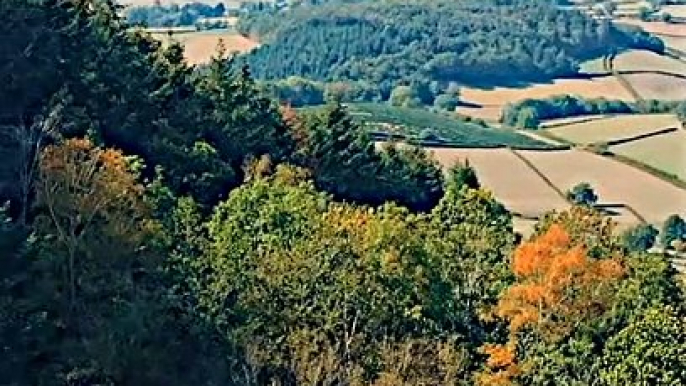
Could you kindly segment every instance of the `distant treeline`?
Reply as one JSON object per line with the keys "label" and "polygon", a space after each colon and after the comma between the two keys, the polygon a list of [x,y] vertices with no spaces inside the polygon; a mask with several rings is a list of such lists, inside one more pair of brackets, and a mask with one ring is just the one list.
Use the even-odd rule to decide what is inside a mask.
{"label": "distant treeline", "polygon": [[295,75],[322,81],[367,81],[380,87],[382,96],[388,97],[392,89],[400,83],[418,79],[478,83],[508,80],[537,80],[577,74],[580,62],[630,48],[640,48],[660,52],[665,49],[662,41],[636,28],[625,28],[594,20],[579,12],[560,10],[549,0],[512,0],[420,1],[352,2],[338,0],[319,5],[295,7],[289,10],[273,14],[263,13],[241,18],[238,28],[241,33],[260,39],[264,44],[245,58],[256,76],[265,79],[280,79]]}
{"label": "distant treeline", "polygon": [[409,107],[421,107],[432,106],[440,110],[454,111],[459,103],[459,87],[455,82],[415,80],[393,88],[390,93],[385,92],[380,85],[364,81],[343,81],[325,82],[315,81],[300,77],[293,76],[285,79],[267,80],[261,82],[266,91],[276,99],[293,107],[299,107],[319,105],[329,102],[344,103],[377,102],[387,101],[396,106]]}
{"label": "distant treeline", "polygon": [[675,112],[683,103],[673,101],[651,100],[646,100],[638,102],[627,102],[619,100],[609,100],[604,98],[592,99],[585,99],[580,97],[568,95],[560,95],[545,99],[527,99],[519,102],[506,105],[501,118],[501,122],[507,125],[520,128],[537,129],[541,121],[545,120],[588,115],[647,113],[662,113]]}
{"label": "distant treeline", "polygon": [[187,3],[182,6],[175,4],[168,6],[137,6],[126,10],[125,17],[130,24],[139,25],[144,25],[148,27],[167,27],[192,26],[196,24],[200,19],[205,18],[221,17],[225,15],[226,11],[226,7],[223,3],[219,3],[214,6],[202,3]]}

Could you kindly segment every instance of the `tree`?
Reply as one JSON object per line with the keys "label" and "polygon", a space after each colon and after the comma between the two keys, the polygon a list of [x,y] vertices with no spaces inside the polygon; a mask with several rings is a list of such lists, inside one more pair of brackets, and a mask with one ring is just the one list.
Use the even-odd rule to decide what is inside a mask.
{"label": "tree", "polygon": [[411,86],[396,86],[392,91],[389,99],[389,103],[394,106],[409,107],[417,107],[421,105],[421,101],[415,88]]}
{"label": "tree", "polygon": [[576,205],[592,207],[597,203],[598,199],[597,195],[589,183],[584,182],[576,185],[570,190],[566,194],[567,199]]}
{"label": "tree", "polygon": [[516,127],[524,129],[537,129],[540,122],[538,118],[537,114],[534,110],[529,108],[525,108],[520,110],[517,115],[516,122]]}
{"label": "tree", "polygon": [[[233,192],[227,201],[219,205],[209,225],[210,245],[204,257],[197,262],[202,273],[200,300],[203,309],[220,331],[241,343],[252,353],[259,375],[267,380],[284,381],[290,377],[300,384],[345,383],[377,378],[382,371],[393,374],[406,368],[395,369],[399,347],[415,347],[435,353],[425,355],[440,362],[421,371],[421,376],[432,380],[430,384],[439,384],[449,374],[431,371],[436,367],[464,373],[466,364],[449,358],[459,358],[461,341],[450,340],[459,332],[468,332],[466,309],[453,296],[453,283],[441,273],[441,258],[431,252],[427,224],[422,218],[409,216],[407,210],[390,205],[375,211],[332,202],[313,187],[297,169],[277,165],[275,174],[256,178]],[[436,350],[455,348],[444,357],[447,362],[443,367]],[[428,339],[422,344],[410,338]],[[422,369],[419,359],[413,368]]]}
{"label": "tree", "polygon": [[656,243],[659,232],[655,227],[649,224],[641,224],[625,231],[622,235],[622,239],[625,246],[629,251],[636,252],[645,252],[651,249]]}
{"label": "tree", "polygon": [[647,7],[644,6],[640,7],[638,15],[640,20],[645,21],[649,21],[653,12]]}
{"label": "tree", "polygon": [[671,23],[673,19],[673,15],[667,12],[663,12],[660,16],[661,21],[665,22],[666,23]]}
{"label": "tree", "polygon": [[682,101],[678,106],[676,110],[676,114],[682,125],[682,128],[686,129],[686,101]]}
{"label": "tree", "polygon": [[600,373],[603,384],[614,386],[631,384],[676,385],[686,383],[686,317],[674,308],[664,306],[650,309],[608,341],[602,356],[602,367]]}
{"label": "tree", "polygon": [[[514,284],[502,292],[494,312],[496,316],[505,320],[508,324],[509,338],[507,343],[497,345],[489,344],[482,347],[483,352],[488,355],[486,370],[478,376],[480,384],[510,384],[518,378],[532,384],[544,384],[551,379],[561,379],[562,373],[573,374],[573,378],[589,381],[594,376],[587,362],[581,361],[557,363],[547,370],[542,370],[551,364],[549,359],[539,356],[559,345],[565,346],[566,339],[586,329],[594,330],[594,326],[618,302],[613,294],[625,272],[621,261],[615,258],[595,259],[589,258],[584,247],[574,243],[562,226],[556,224],[550,227],[546,233],[523,244],[516,251],[510,267],[516,278]],[[594,348],[582,341],[576,344],[579,356],[585,356]],[[568,369],[560,372],[557,368]]]}
{"label": "tree", "polygon": [[468,158],[463,164],[457,163],[450,168],[448,172],[448,176],[446,182],[447,189],[461,189],[464,187],[471,189],[478,189],[481,187],[475,170],[469,163]]}
{"label": "tree", "polygon": [[670,248],[675,241],[679,241],[686,240],[686,222],[681,216],[674,214],[667,218],[663,226],[661,234],[661,241],[662,245],[666,248]]}
{"label": "tree", "polygon": [[450,94],[440,94],[435,98],[434,102],[434,106],[439,109],[447,111],[455,111],[459,104],[459,100],[458,96]]}

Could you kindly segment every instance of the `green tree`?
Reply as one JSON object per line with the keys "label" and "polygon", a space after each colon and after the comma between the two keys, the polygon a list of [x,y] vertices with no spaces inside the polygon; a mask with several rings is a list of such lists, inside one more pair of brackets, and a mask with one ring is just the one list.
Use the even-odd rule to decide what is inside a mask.
{"label": "green tree", "polygon": [[394,88],[391,93],[389,100],[389,103],[394,106],[409,107],[416,107],[421,106],[421,101],[418,94],[416,89],[411,86],[402,85]]}
{"label": "green tree", "polygon": [[686,383],[686,317],[672,307],[657,307],[649,310],[609,340],[603,352],[602,359],[602,366],[600,373],[603,384],[611,386],[633,384],[670,385],[677,385]]}
{"label": "green tree", "polygon": [[[210,245],[204,258],[198,262],[204,275],[200,299],[203,307],[220,330],[245,345],[252,354],[260,375],[266,379],[285,381],[290,373],[298,383],[314,385],[323,382],[352,382],[375,378],[380,375],[379,360],[385,348],[403,344],[411,337],[430,337],[434,340],[427,347],[438,347],[469,327],[460,310],[465,309],[453,295],[451,282],[440,271],[440,256],[432,254],[426,242],[426,225],[420,217],[410,216],[407,210],[389,205],[376,211],[331,202],[302,177],[302,172],[279,165],[274,175],[257,178],[233,192],[226,202],[219,205],[209,225]],[[429,377],[445,377],[439,373],[423,373]],[[466,364],[460,364],[454,371],[464,372]],[[454,350],[460,351],[459,340],[452,343]],[[392,358],[388,357],[388,371],[393,370]]]}
{"label": "green tree", "polygon": [[664,247],[670,248],[675,241],[680,241],[686,239],[686,222],[681,216],[674,214],[667,218],[663,225],[661,236],[661,242]]}
{"label": "green tree", "polygon": [[446,182],[448,189],[461,189],[464,187],[471,189],[479,189],[481,186],[475,169],[470,164],[468,159],[463,163],[465,164],[458,163],[454,165],[448,170],[448,174]]}
{"label": "green tree", "polygon": [[656,243],[659,232],[655,227],[649,224],[641,224],[625,231],[622,235],[622,240],[625,246],[629,251],[636,252],[645,252],[651,249]]}
{"label": "green tree", "polygon": [[576,205],[585,206],[591,207],[597,203],[598,199],[597,195],[589,183],[584,182],[576,185],[570,190],[567,192],[566,196],[569,201]]}
{"label": "green tree", "polygon": [[447,94],[440,94],[435,98],[434,102],[434,106],[439,109],[447,111],[455,111],[459,104],[459,99],[457,95]]}
{"label": "green tree", "polygon": [[537,114],[533,109],[529,109],[525,108],[526,109],[521,109],[518,113],[516,120],[516,127],[524,129],[534,129],[538,128],[539,122],[540,124]]}

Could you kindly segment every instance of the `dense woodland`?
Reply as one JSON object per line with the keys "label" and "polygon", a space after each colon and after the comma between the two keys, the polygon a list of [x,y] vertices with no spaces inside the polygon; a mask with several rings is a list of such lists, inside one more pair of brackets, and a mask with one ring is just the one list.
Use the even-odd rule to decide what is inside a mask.
{"label": "dense woodland", "polygon": [[611,54],[630,47],[661,51],[665,48],[660,40],[637,30],[620,29],[608,22],[600,23],[578,12],[559,10],[553,0],[394,1],[349,1],[338,0],[314,6],[302,6],[274,14],[259,14],[241,19],[239,28],[242,33],[258,39],[264,44],[248,56],[247,60],[258,78],[277,79],[295,75],[317,80],[341,80],[364,81],[381,87],[381,94],[387,99],[393,86],[400,82],[419,81],[459,81],[469,83],[490,83],[515,79],[524,81],[576,75],[579,63],[585,60]]}
{"label": "dense woodland", "polygon": [[[483,188],[469,165],[458,165],[445,176],[421,149],[388,146],[380,151],[339,105],[305,115],[280,106],[262,95],[246,69],[219,58],[201,71],[186,66],[179,46],[164,48],[150,38],[130,31],[108,2],[92,0],[1,0],[0,68],[0,196],[6,203],[0,214],[0,385],[341,385],[622,385],[632,384],[677,385],[686,383],[686,324],[682,283],[663,256],[645,253],[658,233],[641,228],[618,239],[610,222],[585,206],[544,217],[530,240],[522,240],[512,231],[512,216]],[[659,236],[664,245],[677,245],[686,239],[686,221],[673,215]]]}

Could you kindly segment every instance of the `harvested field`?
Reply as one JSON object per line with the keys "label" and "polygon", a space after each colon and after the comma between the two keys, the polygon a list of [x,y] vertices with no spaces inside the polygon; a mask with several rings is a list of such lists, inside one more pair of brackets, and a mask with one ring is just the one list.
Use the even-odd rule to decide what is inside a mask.
{"label": "harvested field", "polygon": [[[249,51],[258,46],[258,43],[232,31],[224,30],[212,30],[208,31],[204,31],[173,34],[171,39],[178,42],[184,46],[185,52],[185,56],[189,64],[193,65],[207,63],[216,53],[218,46],[221,40],[228,53],[235,52],[244,52]],[[152,35],[166,43],[170,40],[167,33],[155,33]]]}
{"label": "harvested field", "polygon": [[[619,54],[614,61],[614,70],[621,72],[650,71],[656,71],[686,76],[686,63],[670,57],[661,55],[645,50],[632,50]],[[581,72],[591,74],[602,74],[607,72],[603,67],[603,60],[601,58],[583,63],[581,67]]]}
{"label": "harvested field", "polygon": [[663,40],[667,47],[678,50],[682,51],[686,51],[686,36],[680,37],[667,36],[661,35],[657,36]]}
{"label": "harvested field", "polygon": [[483,109],[475,108],[459,108],[457,112],[467,115],[474,113],[484,119],[498,119],[505,104],[529,98],[540,99],[562,94],[575,95],[587,98],[599,98],[616,99],[628,101],[633,101],[632,96],[621,84],[617,79],[611,76],[605,76],[592,79],[558,79],[552,83],[536,84],[526,87],[517,88],[507,87],[497,87],[490,89],[482,89],[466,87],[461,89],[461,100],[466,103],[484,107]]}
{"label": "harvested field", "polygon": [[661,22],[645,22],[638,19],[627,18],[623,18],[616,21],[615,23],[632,25],[640,27],[647,32],[662,35],[675,36],[679,36],[686,37],[686,27],[682,24],[673,24]]}
{"label": "harvested field", "polygon": [[686,18],[686,5],[666,5],[661,7],[661,13],[668,13],[672,15],[674,17],[679,17]]}
{"label": "harvested field", "polygon": [[[599,194],[600,203],[614,205],[621,204],[628,205],[634,209],[651,224],[660,224],[670,215],[676,213],[682,213],[686,207],[686,191],[678,188],[656,177],[637,169],[605,157],[578,150],[552,152],[520,151],[523,156],[530,161],[561,190],[567,190],[580,182],[589,182]],[[633,216],[623,215],[618,217],[617,221],[626,223],[635,221]]]}
{"label": "harvested field", "polygon": [[663,129],[674,127],[681,125],[675,115],[671,114],[648,114],[646,115],[624,115],[565,125],[549,129],[548,132],[555,136],[575,143],[586,144],[601,142],[605,142],[627,138],[650,133]]}
{"label": "harvested field", "polygon": [[568,207],[568,203],[561,197],[522,161],[510,151],[506,149],[465,149],[427,148],[443,166],[447,168],[458,162],[468,161],[474,167],[483,186],[493,191],[494,195],[511,211],[528,216],[539,216],[553,209],[561,210]]}
{"label": "harvested field", "polygon": [[676,176],[686,182],[686,131],[679,130],[672,133],[665,134],[626,143],[611,147],[610,150],[615,153],[637,161],[662,171]]}
{"label": "harvested field", "polygon": [[659,74],[643,73],[645,74],[627,74],[623,76],[644,99],[677,100],[681,100],[686,99],[686,78]]}

